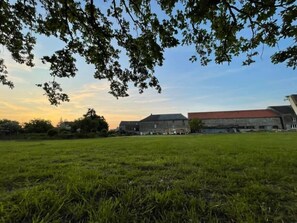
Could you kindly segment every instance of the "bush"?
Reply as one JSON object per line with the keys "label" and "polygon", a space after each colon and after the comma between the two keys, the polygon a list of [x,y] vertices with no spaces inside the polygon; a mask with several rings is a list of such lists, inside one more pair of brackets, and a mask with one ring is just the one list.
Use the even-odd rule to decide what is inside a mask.
{"label": "bush", "polygon": [[72,139],[77,138],[74,136],[76,135],[68,131],[63,131],[65,130],[59,132],[59,138],[64,139]]}
{"label": "bush", "polygon": [[102,129],[99,134],[100,136],[104,137],[108,137],[108,133],[107,129]]}
{"label": "bush", "polygon": [[47,133],[47,135],[51,137],[59,135],[58,134],[58,130],[54,128],[50,129],[49,129]]}
{"label": "bush", "polygon": [[43,140],[48,139],[48,135],[45,133],[28,133],[24,134],[24,139],[31,140]]}
{"label": "bush", "polygon": [[108,136],[113,137],[121,135],[120,134],[120,132],[116,130],[109,130],[108,132]]}

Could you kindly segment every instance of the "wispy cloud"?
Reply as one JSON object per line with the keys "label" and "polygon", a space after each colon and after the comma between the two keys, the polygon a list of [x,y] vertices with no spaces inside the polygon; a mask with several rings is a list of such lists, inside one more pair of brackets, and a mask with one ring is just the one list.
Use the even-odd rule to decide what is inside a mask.
{"label": "wispy cloud", "polygon": [[1,113],[3,116],[6,112],[6,114],[15,110],[15,111],[24,112],[29,111],[27,110],[29,109],[24,106],[17,105],[17,104],[5,101],[1,101],[0,105],[1,109]]}
{"label": "wispy cloud", "polygon": [[9,80],[16,84],[21,84],[28,83],[28,82],[25,78],[18,76],[17,76],[14,74],[9,73],[8,78]]}
{"label": "wispy cloud", "polygon": [[83,92],[79,93],[75,92],[77,93],[70,93],[70,96],[71,100],[76,101],[82,101],[95,97],[96,93],[94,92]]}
{"label": "wispy cloud", "polygon": [[199,73],[196,71],[191,72],[187,75],[190,75],[196,83],[212,79],[216,79],[228,76],[235,74],[241,73],[247,69],[249,68],[245,67],[239,67],[237,68],[233,68],[221,70],[217,69],[213,71],[208,71],[200,73]]}
{"label": "wispy cloud", "polygon": [[297,81],[297,77],[295,76],[292,77],[279,79],[277,80],[269,80],[267,83],[267,84],[272,85],[279,85],[281,83],[290,83],[295,82]]}
{"label": "wispy cloud", "polygon": [[148,100],[142,99],[138,99],[133,102],[137,104],[141,104],[156,103],[161,103],[171,101],[171,99],[167,98],[153,98],[149,99],[146,99]]}
{"label": "wispy cloud", "polygon": [[97,97],[103,94],[106,95],[109,89],[109,84],[105,82],[97,82],[99,83],[94,83],[86,84],[70,93],[70,98],[77,101],[77,100],[81,101]]}

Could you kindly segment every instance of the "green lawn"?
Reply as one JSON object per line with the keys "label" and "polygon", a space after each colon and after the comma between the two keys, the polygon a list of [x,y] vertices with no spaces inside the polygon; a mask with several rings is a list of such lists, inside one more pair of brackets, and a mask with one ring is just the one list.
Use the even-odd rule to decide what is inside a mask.
{"label": "green lawn", "polygon": [[296,222],[297,216],[297,133],[254,133],[252,134],[237,134],[177,136],[131,137],[107,138],[80,140],[35,141],[0,141],[0,222]]}

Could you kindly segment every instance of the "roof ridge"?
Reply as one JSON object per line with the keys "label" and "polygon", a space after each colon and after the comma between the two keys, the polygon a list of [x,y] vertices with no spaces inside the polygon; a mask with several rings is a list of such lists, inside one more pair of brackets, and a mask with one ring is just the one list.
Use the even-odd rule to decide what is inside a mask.
{"label": "roof ridge", "polygon": [[170,113],[168,114],[150,114],[153,115],[182,115],[182,113]]}
{"label": "roof ridge", "polygon": [[223,111],[213,111],[199,112],[187,112],[190,113],[212,113],[227,112],[243,112],[247,111],[245,112],[256,111],[265,111],[269,110],[270,112],[270,109],[266,109],[268,108],[264,109],[257,109],[243,110],[237,110]]}
{"label": "roof ridge", "polygon": [[152,114],[141,120],[142,121],[158,121],[175,120],[187,120],[187,117],[185,116],[181,113],[176,113],[172,114],[156,114],[154,115]]}

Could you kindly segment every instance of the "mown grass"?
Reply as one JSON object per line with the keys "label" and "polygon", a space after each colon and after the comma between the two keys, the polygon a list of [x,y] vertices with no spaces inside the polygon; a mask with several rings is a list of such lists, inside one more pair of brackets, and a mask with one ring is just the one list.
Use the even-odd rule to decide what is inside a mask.
{"label": "mown grass", "polygon": [[38,141],[12,141],[0,142],[0,221],[5,222],[297,222],[297,133],[258,133],[254,134],[176,136],[136,137],[126,137],[82,140]]}

